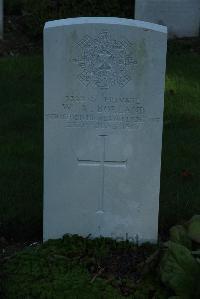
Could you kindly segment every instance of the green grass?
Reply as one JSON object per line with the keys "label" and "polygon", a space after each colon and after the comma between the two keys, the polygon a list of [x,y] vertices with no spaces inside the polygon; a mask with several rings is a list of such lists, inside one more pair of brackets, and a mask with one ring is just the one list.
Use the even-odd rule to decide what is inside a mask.
{"label": "green grass", "polygon": [[189,219],[192,215],[200,213],[199,195],[200,193],[200,128],[200,56],[190,52],[186,51],[169,52],[167,64],[164,123],[162,161],[161,183],[160,202],[160,231],[166,231],[172,225],[183,221]]}
{"label": "green grass", "polygon": [[17,57],[15,58],[1,58],[0,63],[0,82],[1,98],[0,121],[0,184],[1,188],[0,195],[0,231],[6,238],[27,239],[37,238],[41,236],[42,222],[42,177],[43,135],[42,114],[43,104],[42,61],[41,57]]}
{"label": "green grass", "polygon": [[[43,81],[42,58],[38,56],[30,56],[24,57],[16,57],[0,58],[0,82],[1,98],[0,121],[0,184],[1,188],[0,197],[0,233],[7,238],[14,238],[18,240],[37,239],[42,236],[42,185],[43,181],[42,174],[43,142]],[[160,202],[160,233],[164,235],[170,226],[189,218],[194,214],[200,213],[199,195],[200,191],[200,80],[200,56],[186,49],[175,48],[169,51],[167,63],[163,143]],[[182,171],[186,169],[186,176]]]}

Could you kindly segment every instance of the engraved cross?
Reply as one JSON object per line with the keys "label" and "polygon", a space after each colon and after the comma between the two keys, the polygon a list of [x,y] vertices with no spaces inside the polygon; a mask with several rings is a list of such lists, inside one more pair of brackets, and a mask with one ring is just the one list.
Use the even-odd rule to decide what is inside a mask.
{"label": "engraved cross", "polygon": [[116,161],[114,160],[106,160],[106,139],[107,135],[99,135],[100,138],[101,136],[102,142],[102,152],[101,159],[99,160],[87,160],[77,159],[78,161],[78,165],[81,166],[96,166],[100,167],[101,171],[101,188],[99,198],[98,208],[97,213],[100,214],[104,213],[104,203],[105,183],[105,167],[121,167],[126,168],[127,160]]}

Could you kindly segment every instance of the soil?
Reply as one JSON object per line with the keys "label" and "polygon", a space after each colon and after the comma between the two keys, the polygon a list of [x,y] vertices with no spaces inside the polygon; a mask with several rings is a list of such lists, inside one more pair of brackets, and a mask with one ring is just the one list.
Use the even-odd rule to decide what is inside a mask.
{"label": "soil", "polygon": [[24,24],[23,16],[9,16],[4,18],[4,34],[3,39],[0,40],[0,57],[5,56],[31,55],[34,54],[38,53],[42,53],[42,40],[40,39],[36,40],[32,40],[26,33],[23,28],[24,28],[23,24]]}
{"label": "soil", "polygon": [[182,38],[171,40],[168,41],[168,53],[173,53],[180,54],[184,52],[187,54],[188,52],[191,53],[195,53],[200,55],[200,37],[197,37],[193,38]]}
{"label": "soil", "polygon": [[9,259],[13,256],[18,252],[24,249],[25,247],[30,246],[34,246],[37,244],[41,244],[38,242],[33,242],[33,243],[29,241],[25,242],[17,242],[13,240],[6,240],[5,237],[1,236],[0,237],[0,266],[1,264],[1,263]]}
{"label": "soil", "polygon": [[132,247],[119,250],[113,250],[110,254],[103,258],[100,263],[92,262],[87,267],[93,278],[92,277],[91,283],[98,277],[102,278],[116,288],[125,296],[131,295],[136,286],[140,283],[147,273],[156,268],[159,260],[160,255],[160,251],[158,249],[143,245],[145,246],[135,247],[135,249]]}

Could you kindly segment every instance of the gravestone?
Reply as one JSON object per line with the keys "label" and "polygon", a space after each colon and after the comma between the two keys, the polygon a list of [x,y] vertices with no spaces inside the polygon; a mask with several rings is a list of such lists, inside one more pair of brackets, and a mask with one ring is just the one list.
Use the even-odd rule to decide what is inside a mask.
{"label": "gravestone", "polygon": [[0,0],[0,39],[4,38],[3,37],[3,0]]}
{"label": "gravestone", "polygon": [[114,18],[76,18],[47,22],[44,31],[45,102],[44,107],[44,240],[51,238],[58,238],[67,233],[95,237],[102,236],[114,238],[120,240],[157,241],[160,171],[163,113],[163,102],[167,32],[165,27],[138,21]]}
{"label": "gravestone", "polygon": [[200,23],[200,0],[135,0],[135,19],[141,20],[145,21],[159,24],[167,26],[168,30],[169,38],[182,37],[194,37],[199,35]]}

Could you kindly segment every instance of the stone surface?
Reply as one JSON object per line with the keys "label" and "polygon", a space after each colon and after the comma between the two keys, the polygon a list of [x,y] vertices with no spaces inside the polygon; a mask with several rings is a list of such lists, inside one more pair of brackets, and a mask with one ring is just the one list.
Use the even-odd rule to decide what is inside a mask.
{"label": "stone surface", "polygon": [[3,0],[0,0],[0,39],[4,38],[3,37]]}
{"label": "stone surface", "polygon": [[120,239],[139,240],[140,242],[157,240],[162,130],[163,100],[167,32],[165,27],[138,21],[114,18],[76,18],[49,22],[45,25],[44,36],[45,95],[44,114],[44,240],[61,237],[65,233],[76,234],[93,237],[104,236]]}
{"label": "stone surface", "polygon": [[194,37],[199,35],[200,21],[200,0],[135,0],[135,19],[141,20],[145,21],[159,24],[167,26],[168,30],[169,38],[180,37]]}

